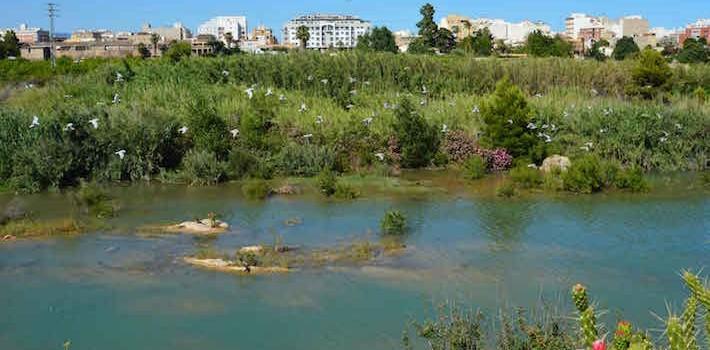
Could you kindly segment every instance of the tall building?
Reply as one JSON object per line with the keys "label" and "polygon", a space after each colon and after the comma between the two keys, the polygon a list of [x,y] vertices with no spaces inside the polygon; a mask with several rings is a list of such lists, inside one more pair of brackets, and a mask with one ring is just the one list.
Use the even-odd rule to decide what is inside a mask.
{"label": "tall building", "polygon": [[575,40],[579,40],[579,34],[581,29],[591,28],[604,27],[601,17],[596,17],[581,13],[573,13],[565,19],[565,36],[570,39]]}
{"label": "tall building", "polygon": [[250,40],[264,43],[266,45],[273,45],[277,44],[277,40],[273,33],[272,29],[267,27],[263,25],[259,25],[253,29],[251,33],[249,38]]}
{"label": "tall building", "polygon": [[443,18],[440,22],[440,26],[453,32],[459,41],[464,38],[483,28],[488,28],[494,39],[503,41],[511,45],[518,45],[522,43],[526,40],[528,35],[534,31],[539,30],[547,34],[551,33],[550,25],[540,22],[525,21],[518,23],[510,23],[500,19],[493,19],[481,18],[473,19],[468,17],[457,15],[450,15]]}
{"label": "tall building", "polygon": [[679,44],[682,45],[685,40],[689,38],[705,38],[710,44],[710,19],[700,19],[694,23],[690,24],[680,33],[679,40]]}
{"label": "tall building", "polygon": [[0,30],[0,33],[4,36],[7,31],[13,31],[17,37],[20,43],[32,45],[32,44],[49,41],[49,32],[36,27],[30,27],[26,24],[20,24],[18,27],[5,29]]}
{"label": "tall building", "polygon": [[356,47],[359,37],[370,31],[371,23],[354,16],[317,14],[296,17],[286,23],[283,28],[283,43],[290,46],[300,46],[300,41],[297,37],[297,29],[301,26],[305,26],[309,29],[310,38],[306,44],[307,49],[324,49],[332,47],[349,48]]}
{"label": "tall building", "polygon": [[245,16],[218,16],[209,20],[198,27],[198,34],[205,34],[212,35],[219,40],[226,43],[225,36],[226,33],[231,33],[234,41],[247,40],[247,21]]}

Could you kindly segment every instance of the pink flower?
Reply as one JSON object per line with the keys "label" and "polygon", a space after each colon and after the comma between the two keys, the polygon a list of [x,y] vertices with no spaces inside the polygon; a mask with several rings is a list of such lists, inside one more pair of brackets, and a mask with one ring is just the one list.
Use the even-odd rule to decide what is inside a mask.
{"label": "pink flower", "polygon": [[594,349],[592,350],[606,350],[606,344],[604,340],[596,340],[593,344],[592,348]]}

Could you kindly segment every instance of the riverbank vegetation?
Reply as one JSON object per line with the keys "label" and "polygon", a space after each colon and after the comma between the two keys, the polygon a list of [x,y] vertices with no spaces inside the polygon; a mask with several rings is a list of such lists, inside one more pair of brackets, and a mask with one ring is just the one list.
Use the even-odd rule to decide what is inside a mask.
{"label": "riverbank vegetation", "polygon": [[[507,350],[520,349],[585,349],[604,350],[608,347],[617,350],[645,350],[660,349],[683,350],[704,348],[710,345],[710,286],[696,274],[686,271],[681,274],[688,296],[679,315],[669,309],[666,317],[658,317],[660,322],[659,329],[653,330],[640,329],[622,318],[618,320],[614,329],[608,329],[598,320],[603,313],[591,299],[585,286],[578,284],[572,287],[571,296],[575,311],[571,315],[560,308],[544,303],[532,312],[527,312],[522,307],[513,311],[503,310],[489,323],[481,311],[471,309],[465,310],[452,303],[444,304],[439,310],[436,318],[420,322],[416,321],[403,332],[403,349],[414,349],[417,343],[430,350],[459,349],[490,349],[495,348]],[[419,342],[411,341],[412,333],[416,335]]]}
{"label": "riverbank vegetation", "polygon": [[[514,60],[492,59],[483,60],[367,52],[340,52],[330,55],[306,53],[270,56],[240,56],[162,60],[85,61],[71,64],[74,70],[13,93],[0,107],[0,182],[13,191],[33,192],[78,185],[81,179],[100,182],[160,181],[204,185],[233,180],[315,176],[326,170],[338,174],[396,175],[404,168],[459,168],[474,155],[485,161],[487,173],[505,172],[514,165],[540,164],[548,155],[563,154],[575,160],[592,154],[621,168],[644,172],[694,170],[705,168],[710,107],[692,92],[710,89],[710,67],[701,64],[669,67],[652,59],[643,61],[603,62],[548,58]],[[0,80],[29,81],[42,62],[7,61],[8,71],[23,72]],[[639,90],[631,89],[658,70],[636,70],[644,62],[659,64],[663,83]],[[342,185],[338,197],[351,198],[358,194]]]}

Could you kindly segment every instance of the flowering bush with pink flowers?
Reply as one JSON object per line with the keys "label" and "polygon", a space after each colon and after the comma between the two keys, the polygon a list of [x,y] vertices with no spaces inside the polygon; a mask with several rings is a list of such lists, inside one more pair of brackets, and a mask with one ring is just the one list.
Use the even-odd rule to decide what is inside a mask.
{"label": "flowering bush with pink flowers", "polygon": [[444,141],[442,144],[443,152],[448,156],[450,161],[456,163],[462,163],[474,155],[478,154],[479,149],[474,138],[470,136],[461,130],[455,130],[446,134]]}

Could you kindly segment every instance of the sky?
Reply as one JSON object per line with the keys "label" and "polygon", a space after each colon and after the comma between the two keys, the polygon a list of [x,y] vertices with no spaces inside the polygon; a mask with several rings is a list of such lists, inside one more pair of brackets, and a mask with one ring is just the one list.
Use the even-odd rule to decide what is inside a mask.
{"label": "sky", "polygon": [[[217,15],[243,15],[247,17],[249,30],[260,23],[275,29],[274,33],[280,38],[282,25],[290,19],[299,15],[316,12],[356,15],[378,26],[385,25],[392,30],[408,29],[414,31],[420,17],[418,10],[425,0],[283,0],[253,1],[205,0],[197,1],[152,0],[52,0],[59,4],[60,16],[56,22],[56,31],[68,33],[78,29],[107,29],[117,31],[138,31],[143,23],[149,23],[154,26],[167,25],[180,21],[194,32],[199,24]],[[555,31],[564,31],[564,17],[573,12],[582,12],[594,15],[605,15],[613,18],[628,15],[641,15],[649,19],[651,27],[678,28],[702,18],[710,18],[710,0],[588,0],[582,1],[560,0],[500,0],[496,1],[464,0],[430,1],[436,10],[435,18],[437,22],[447,14],[460,14],[475,17],[501,18],[513,22],[524,20],[541,20],[550,24]],[[47,0],[3,0],[0,16],[0,28],[13,27],[21,23],[47,28],[46,5]]]}

